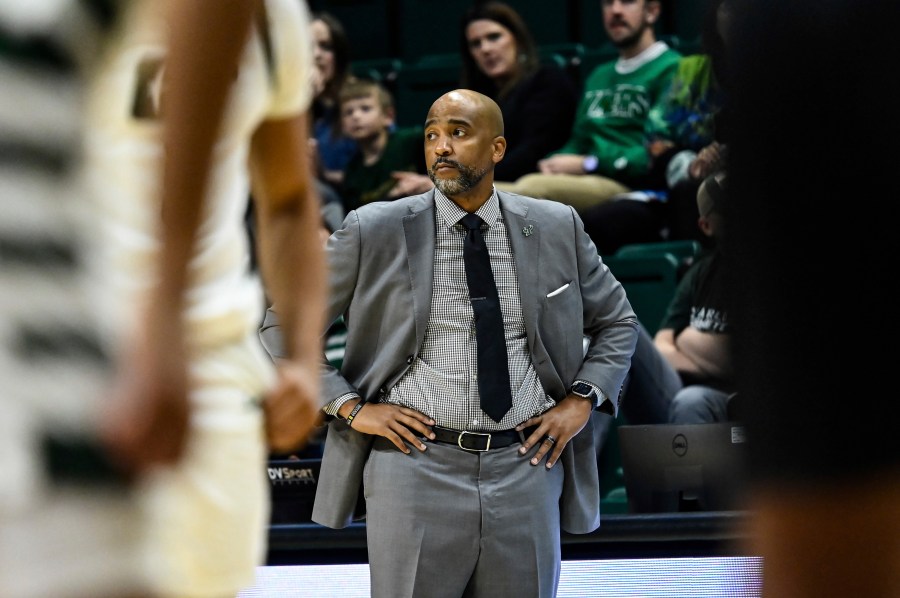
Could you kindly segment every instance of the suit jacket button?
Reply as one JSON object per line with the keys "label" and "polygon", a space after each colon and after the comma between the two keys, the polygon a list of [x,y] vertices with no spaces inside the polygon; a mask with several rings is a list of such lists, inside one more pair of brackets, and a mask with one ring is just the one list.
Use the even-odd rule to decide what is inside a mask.
{"label": "suit jacket button", "polygon": [[406,359],[407,364],[412,364],[414,360],[414,356],[413,355],[409,355],[411,356],[408,356],[407,361]]}

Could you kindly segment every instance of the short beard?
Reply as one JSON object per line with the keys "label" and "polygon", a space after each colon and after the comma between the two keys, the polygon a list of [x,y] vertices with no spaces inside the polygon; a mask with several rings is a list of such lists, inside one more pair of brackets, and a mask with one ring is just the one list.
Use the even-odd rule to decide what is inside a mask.
{"label": "short beard", "polygon": [[[429,176],[437,189],[448,198],[467,192],[476,186],[486,175],[489,171],[489,167],[479,170],[473,167],[464,166],[454,161],[446,159],[438,159],[429,170]],[[440,164],[446,164],[454,166],[458,172],[458,176],[452,179],[440,179],[435,176],[435,168]]]}
{"label": "short beard", "polygon": [[621,50],[630,48],[636,45],[640,40],[644,31],[651,25],[645,23],[631,34],[617,41],[613,41],[613,44],[616,48]]}

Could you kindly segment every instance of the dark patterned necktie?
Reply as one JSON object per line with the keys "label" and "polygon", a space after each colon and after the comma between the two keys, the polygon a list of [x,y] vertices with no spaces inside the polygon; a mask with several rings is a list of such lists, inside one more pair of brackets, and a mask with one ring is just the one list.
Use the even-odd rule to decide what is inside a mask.
{"label": "dark patterned necktie", "polygon": [[469,214],[460,220],[468,232],[464,241],[464,257],[466,276],[476,327],[478,373],[477,377],[482,409],[495,421],[499,422],[510,408],[512,403],[505,334],[499,298],[490,263],[490,258],[481,230],[482,219],[477,214]]}

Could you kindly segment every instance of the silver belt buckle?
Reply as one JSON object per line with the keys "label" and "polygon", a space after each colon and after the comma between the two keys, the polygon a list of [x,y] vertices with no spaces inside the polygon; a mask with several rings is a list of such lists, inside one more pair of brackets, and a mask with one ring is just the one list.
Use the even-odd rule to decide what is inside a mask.
{"label": "silver belt buckle", "polygon": [[[491,433],[483,433],[464,431],[460,431],[457,441],[458,447],[464,450],[472,452],[485,452],[490,449],[491,437]],[[467,434],[472,435],[483,436],[487,436],[487,443],[485,449],[471,449],[463,446],[462,443],[463,436]]]}

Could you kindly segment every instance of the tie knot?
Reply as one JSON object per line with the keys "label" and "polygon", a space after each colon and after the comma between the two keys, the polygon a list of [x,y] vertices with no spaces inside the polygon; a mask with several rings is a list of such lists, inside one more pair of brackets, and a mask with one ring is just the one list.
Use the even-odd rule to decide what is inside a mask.
{"label": "tie knot", "polygon": [[474,213],[470,213],[463,217],[460,221],[463,225],[468,231],[479,230],[481,225],[483,221],[481,217]]}

